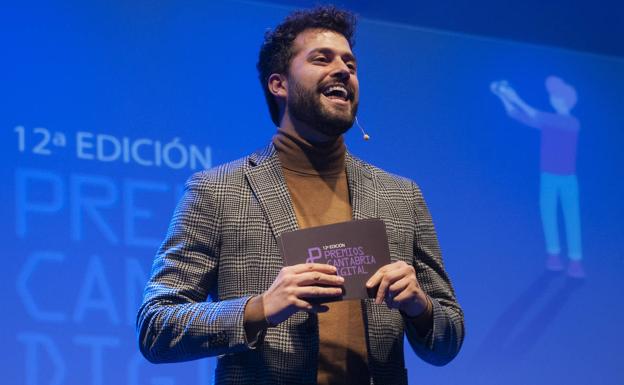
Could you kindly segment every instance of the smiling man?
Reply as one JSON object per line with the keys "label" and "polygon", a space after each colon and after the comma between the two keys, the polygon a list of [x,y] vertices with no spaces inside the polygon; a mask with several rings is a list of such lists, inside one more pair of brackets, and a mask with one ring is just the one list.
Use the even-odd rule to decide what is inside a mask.
{"label": "smiling man", "polygon": [[[267,33],[256,65],[272,119],[278,130],[269,146],[243,159],[195,175],[187,182],[186,192],[174,215],[167,237],[156,256],[153,270],[137,320],[141,352],[152,362],[171,362],[219,355],[215,384],[407,384],[407,376],[403,355],[404,334],[412,348],[423,360],[441,366],[456,357],[464,337],[463,314],[443,265],[432,221],[419,188],[411,181],[387,173],[348,154],[342,135],[352,126],[358,109],[359,91],[356,59],[352,51],[355,16],[330,6],[292,13],[274,30]],[[340,296],[343,280],[332,265],[310,263],[285,267],[277,245],[277,237],[287,231],[365,218],[381,218],[386,224],[393,262],[379,269],[366,284],[370,287],[379,286],[376,299],[315,304],[314,297]]]}

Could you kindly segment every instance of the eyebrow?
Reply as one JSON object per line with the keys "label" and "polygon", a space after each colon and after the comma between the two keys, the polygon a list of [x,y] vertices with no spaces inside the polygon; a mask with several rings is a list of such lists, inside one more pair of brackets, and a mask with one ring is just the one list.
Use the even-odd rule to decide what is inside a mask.
{"label": "eyebrow", "polygon": [[347,61],[350,61],[357,62],[356,58],[352,53],[348,52],[346,52],[342,54],[337,54],[337,52],[332,49],[328,48],[320,47],[322,48],[316,48],[309,52],[308,57],[318,53],[327,54],[337,55],[347,59]]}

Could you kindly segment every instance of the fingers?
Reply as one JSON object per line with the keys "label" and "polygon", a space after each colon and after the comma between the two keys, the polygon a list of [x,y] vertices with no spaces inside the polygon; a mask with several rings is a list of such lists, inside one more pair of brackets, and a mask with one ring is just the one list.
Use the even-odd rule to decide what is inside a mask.
{"label": "fingers", "polygon": [[265,317],[271,325],[277,325],[287,319],[298,311],[303,311],[315,313],[327,311],[327,308],[320,304],[310,303],[306,298],[336,297],[343,294],[343,289],[339,286],[344,283],[344,279],[336,275],[336,269],[333,265],[312,263],[283,267],[271,286],[263,295]]}
{"label": "fingers", "polygon": [[375,301],[376,304],[380,304],[384,301],[383,300],[386,295],[386,290],[390,283],[385,275],[384,276],[383,278],[382,278],[377,291]]}
{"label": "fingers", "polygon": [[313,306],[312,311],[308,311],[314,313],[323,313],[328,311],[329,309],[330,308],[326,305],[320,304],[313,304]]}
{"label": "fingers", "polygon": [[376,271],[367,282],[366,285],[368,288],[373,287],[381,282],[382,278],[387,274],[393,271],[403,269],[413,269],[412,267],[403,261],[397,261],[383,266]]}
{"label": "fingers", "polygon": [[388,307],[391,308],[406,310],[407,309],[413,309],[416,303],[422,303],[423,301],[419,300],[419,296],[425,298],[425,304],[426,302],[426,297],[414,276],[407,276],[400,279],[394,283],[389,287],[385,297],[385,301]]}
{"label": "fingers", "polygon": [[407,276],[398,280],[389,286],[388,291],[389,294],[394,297],[395,296],[407,288],[412,281],[412,279],[408,276]]}
{"label": "fingers", "polygon": [[402,261],[398,261],[384,266],[377,271],[369,280],[366,285],[369,288],[379,285],[376,295],[375,302],[377,304],[381,304],[386,296],[387,303],[393,302],[392,296],[403,290],[408,286],[410,282],[415,281],[415,273],[413,267]]}
{"label": "fingers", "polygon": [[302,286],[309,285],[327,285],[338,286],[344,284],[344,278],[340,276],[327,274],[320,272],[305,272],[298,274],[297,279],[296,277],[298,285]]}
{"label": "fingers", "polygon": [[301,310],[308,311],[312,311],[314,307],[312,304],[304,300],[297,298],[296,297],[293,301],[292,305],[297,308]]}
{"label": "fingers", "polygon": [[397,307],[403,303],[403,302],[415,300],[417,293],[416,294],[416,289],[406,288],[407,289],[403,291],[398,293],[397,295],[392,298],[392,301]]}
{"label": "fingers", "polygon": [[332,287],[306,286],[301,286],[303,287],[296,288],[294,294],[299,298],[308,298],[331,297],[338,296],[343,294],[342,288]]}
{"label": "fingers", "polygon": [[326,305],[320,304],[315,304],[308,302],[304,300],[298,300],[298,305],[300,306],[296,306],[301,310],[310,313],[323,313],[328,311],[329,309],[330,308]]}
{"label": "fingers", "polygon": [[372,288],[380,284],[380,283],[384,276],[385,272],[389,269],[390,269],[392,264],[387,265],[383,266],[376,271],[367,282],[366,285],[367,288]]}
{"label": "fingers", "polygon": [[293,304],[294,306],[300,310],[310,313],[322,313],[326,312],[330,309],[327,305],[319,304],[313,304],[302,299],[296,299]]}
{"label": "fingers", "polygon": [[495,81],[490,84],[490,91],[496,95],[498,96],[500,92],[501,83],[496,81]]}
{"label": "fingers", "polygon": [[377,304],[381,304],[384,298],[387,294],[387,291],[392,284],[405,277],[405,270],[396,268],[396,269],[387,271],[384,275],[381,281],[379,288],[377,292],[376,301]]}
{"label": "fingers", "polygon": [[319,272],[327,274],[336,274],[336,267],[332,265],[320,263],[305,263],[301,264],[293,265],[287,268],[292,272],[296,274],[307,272]]}

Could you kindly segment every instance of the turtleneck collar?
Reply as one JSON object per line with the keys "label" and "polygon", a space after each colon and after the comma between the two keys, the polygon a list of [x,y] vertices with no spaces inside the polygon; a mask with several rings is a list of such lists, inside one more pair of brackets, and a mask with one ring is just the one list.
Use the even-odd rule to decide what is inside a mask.
{"label": "turtleneck collar", "polygon": [[314,175],[331,176],[341,174],[345,169],[345,155],[346,149],[342,135],[335,139],[327,142],[316,143],[312,143],[303,138],[293,129],[286,129],[279,127],[273,138],[273,143],[278,153],[279,158],[283,168],[305,175]]}

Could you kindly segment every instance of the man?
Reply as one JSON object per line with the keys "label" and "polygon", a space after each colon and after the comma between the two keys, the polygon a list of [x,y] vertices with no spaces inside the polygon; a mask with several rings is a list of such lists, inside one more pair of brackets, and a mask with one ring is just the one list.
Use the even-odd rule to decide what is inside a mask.
{"label": "man", "polygon": [[546,269],[553,271],[562,271],[565,267],[560,256],[561,252],[557,213],[559,204],[561,204],[566,233],[568,260],[567,273],[569,277],[583,279],[586,275],[582,262],[581,228],[578,181],[576,174],[576,158],[580,125],[579,120],[570,113],[577,101],[577,94],[574,87],[555,76],[548,76],[545,81],[545,87],[549,94],[549,100],[556,113],[537,110],[526,103],[505,80],[491,83],[491,91],[499,97],[508,115],[523,124],[540,130],[541,137],[540,162],[540,194],[539,203],[547,254]]}
{"label": "man", "polygon": [[[351,50],[355,19],[352,14],[328,6],[294,13],[265,37],[257,66],[273,122],[279,127],[271,145],[245,158],[193,176],[186,184],[186,193],[175,213],[167,238],[158,253],[137,322],[141,351],[151,362],[171,362],[219,355],[215,378],[216,384],[407,384],[403,355],[403,335],[421,358],[436,365],[447,364],[458,352],[463,340],[463,315],[443,266],[433,225],[418,187],[411,181],[390,175],[346,153],[342,135],[354,123],[359,97],[356,59]],[[379,269],[366,284],[371,288],[379,286],[376,299],[314,305],[310,298],[340,295],[343,280],[332,265],[306,264],[284,267],[276,241],[280,234],[302,228],[364,218],[381,218],[386,223],[393,262]]]}

